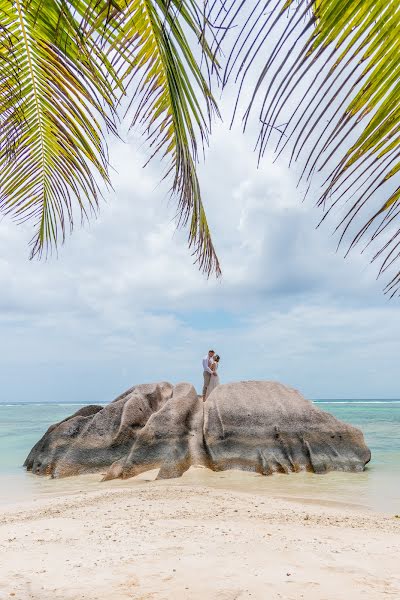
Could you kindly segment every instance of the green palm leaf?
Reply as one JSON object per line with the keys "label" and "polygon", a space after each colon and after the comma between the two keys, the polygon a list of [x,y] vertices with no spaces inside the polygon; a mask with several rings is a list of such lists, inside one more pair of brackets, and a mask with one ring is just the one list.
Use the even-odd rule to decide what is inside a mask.
{"label": "green palm leaf", "polygon": [[6,92],[0,101],[0,209],[21,221],[32,220],[36,231],[32,241],[32,255],[41,254],[64,240],[67,227],[73,228],[75,206],[83,219],[98,209],[100,181],[109,182],[106,146],[103,133],[107,129],[115,133],[114,118],[122,96],[129,94],[136,103],[136,113],[133,122],[142,124],[148,135],[154,154],[160,153],[171,158],[166,176],[173,172],[172,192],[178,199],[178,220],[181,225],[189,224],[189,243],[204,272],[220,274],[219,262],[213,246],[201,197],[196,171],[198,141],[207,142],[212,115],[217,109],[209,87],[183,30],[189,30],[201,48],[200,56],[207,68],[215,64],[205,39],[207,23],[194,1],[133,0],[129,2],[42,0],[0,0],[0,59],[0,83]]}
{"label": "green palm leaf", "polygon": [[[32,241],[32,255],[40,254],[64,239],[67,225],[72,227],[74,219],[74,199],[83,218],[98,207],[99,189],[95,173],[108,182],[106,151],[101,132],[102,123],[113,126],[107,114],[113,110],[114,93],[99,67],[102,56],[95,52],[89,53],[89,46],[79,47],[79,25],[68,6],[56,0],[36,1],[0,0],[0,31],[8,32],[1,39],[12,45],[12,55],[3,61],[3,76],[9,79],[16,76],[17,80],[0,102],[1,141],[0,154],[0,208],[6,214],[10,214],[20,221],[33,220],[35,232]],[[9,142],[13,140],[11,153]]]}
{"label": "green palm leaf", "polygon": [[[97,2],[94,11],[87,13],[86,18],[91,27],[90,31],[97,30],[100,35],[98,39],[101,48],[106,44],[113,68],[117,71],[135,110],[131,126],[140,125],[146,133],[151,149],[151,158],[160,153],[170,159],[166,177],[172,175],[172,193],[178,200],[178,220],[181,225],[189,225],[189,244],[202,270],[208,274],[214,271],[218,276],[220,272],[219,262],[213,245],[202,200],[196,170],[198,155],[198,144],[207,143],[213,115],[219,113],[209,85],[192,50],[195,41],[200,43],[205,67],[215,66],[215,61],[206,40],[206,33],[209,27],[196,2],[192,0],[129,0],[118,4],[105,1],[101,8]],[[189,43],[188,34],[192,34],[193,40]]]}
{"label": "green palm leaf", "polygon": [[[256,66],[268,43],[275,42],[259,75],[252,99],[245,114],[245,124],[259,101],[259,116],[261,127],[258,142],[259,157],[263,156],[268,145],[274,141],[278,154],[290,149],[290,162],[305,156],[303,176],[308,182],[318,172],[325,177],[318,204],[325,209],[324,219],[334,208],[342,211],[337,228],[341,233],[339,244],[345,237],[349,239],[349,250],[365,238],[368,245],[380,242],[380,248],[374,252],[372,260],[381,259],[379,274],[393,269],[393,263],[400,255],[400,230],[395,225],[400,209],[398,175],[400,167],[400,106],[399,99],[400,77],[400,8],[397,0],[315,0],[257,1],[252,4],[246,18],[240,12],[244,2],[233,0],[225,4],[224,27],[220,43],[228,36],[235,25],[240,25],[226,65],[224,81],[233,76],[240,82],[240,90]],[[392,274],[386,290],[392,294],[399,290],[400,276]]]}

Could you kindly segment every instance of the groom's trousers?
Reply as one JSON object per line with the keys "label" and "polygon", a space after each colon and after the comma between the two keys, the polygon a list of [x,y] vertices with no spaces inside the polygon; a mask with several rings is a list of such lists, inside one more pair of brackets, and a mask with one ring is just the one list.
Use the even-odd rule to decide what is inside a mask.
{"label": "groom's trousers", "polygon": [[209,385],[210,381],[211,374],[209,372],[205,371],[203,373],[204,382],[202,394],[203,398],[205,397],[208,385]]}

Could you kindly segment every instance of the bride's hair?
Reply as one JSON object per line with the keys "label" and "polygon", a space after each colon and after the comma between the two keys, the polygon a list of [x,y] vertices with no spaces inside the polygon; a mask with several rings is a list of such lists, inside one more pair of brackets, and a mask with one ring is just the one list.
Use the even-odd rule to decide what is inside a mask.
{"label": "bride's hair", "polygon": [[220,356],[218,355],[216,355],[212,358],[214,358],[214,361],[219,362],[220,358]]}

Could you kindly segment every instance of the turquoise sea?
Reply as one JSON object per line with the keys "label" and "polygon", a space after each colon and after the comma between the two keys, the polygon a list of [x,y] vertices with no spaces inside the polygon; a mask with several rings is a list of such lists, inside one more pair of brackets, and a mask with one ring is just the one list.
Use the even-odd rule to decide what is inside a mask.
{"label": "turquoise sea", "polygon": [[[372,453],[372,460],[365,472],[360,474],[334,473],[323,475],[301,474],[266,477],[244,474],[207,474],[197,472],[198,482],[219,487],[233,487],[238,490],[256,492],[311,501],[344,503],[396,514],[400,514],[400,400],[320,400],[315,402],[318,406],[339,418],[360,428]],[[66,492],[82,489],[82,478],[73,478],[61,481],[44,479],[25,473],[22,465],[30,449],[50,425],[75,412],[83,404],[29,403],[0,403],[0,503],[20,502],[38,495]],[[193,485],[195,475],[189,473],[179,481]],[[100,487],[108,484],[99,484],[97,476],[89,480],[86,485]]]}

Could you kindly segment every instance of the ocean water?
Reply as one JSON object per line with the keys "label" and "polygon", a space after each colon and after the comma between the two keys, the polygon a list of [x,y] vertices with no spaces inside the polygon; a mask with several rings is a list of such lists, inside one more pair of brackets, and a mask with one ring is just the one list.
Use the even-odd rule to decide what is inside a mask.
{"label": "ocean water", "polygon": [[[190,470],[180,481],[182,485],[199,483],[219,488],[232,488],[238,491],[248,491],[311,502],[340,503],[392,513],[400,514],[400,400],[328,400],[314,401],[320,408],[329,412],[338,418],[360,428],[372,453],[372,460],[364,473],[330,473],[322,476],[306,473],[265,477],[253,474],[233,472],[212,473],[204,469]],[[100,476],[69,478],[65,480],[51,480],[47,478],[40,478],[25,472],[22,465],[29,451],[50,425],[75,412],[83,404],[30,403],[22,404],[0,403],[0,503],[20,502],[42,495],[68,493],[82,489],[102,489],[105,485],[114,486],[122,485],[135,487],[135,481],[99,483]]]}

